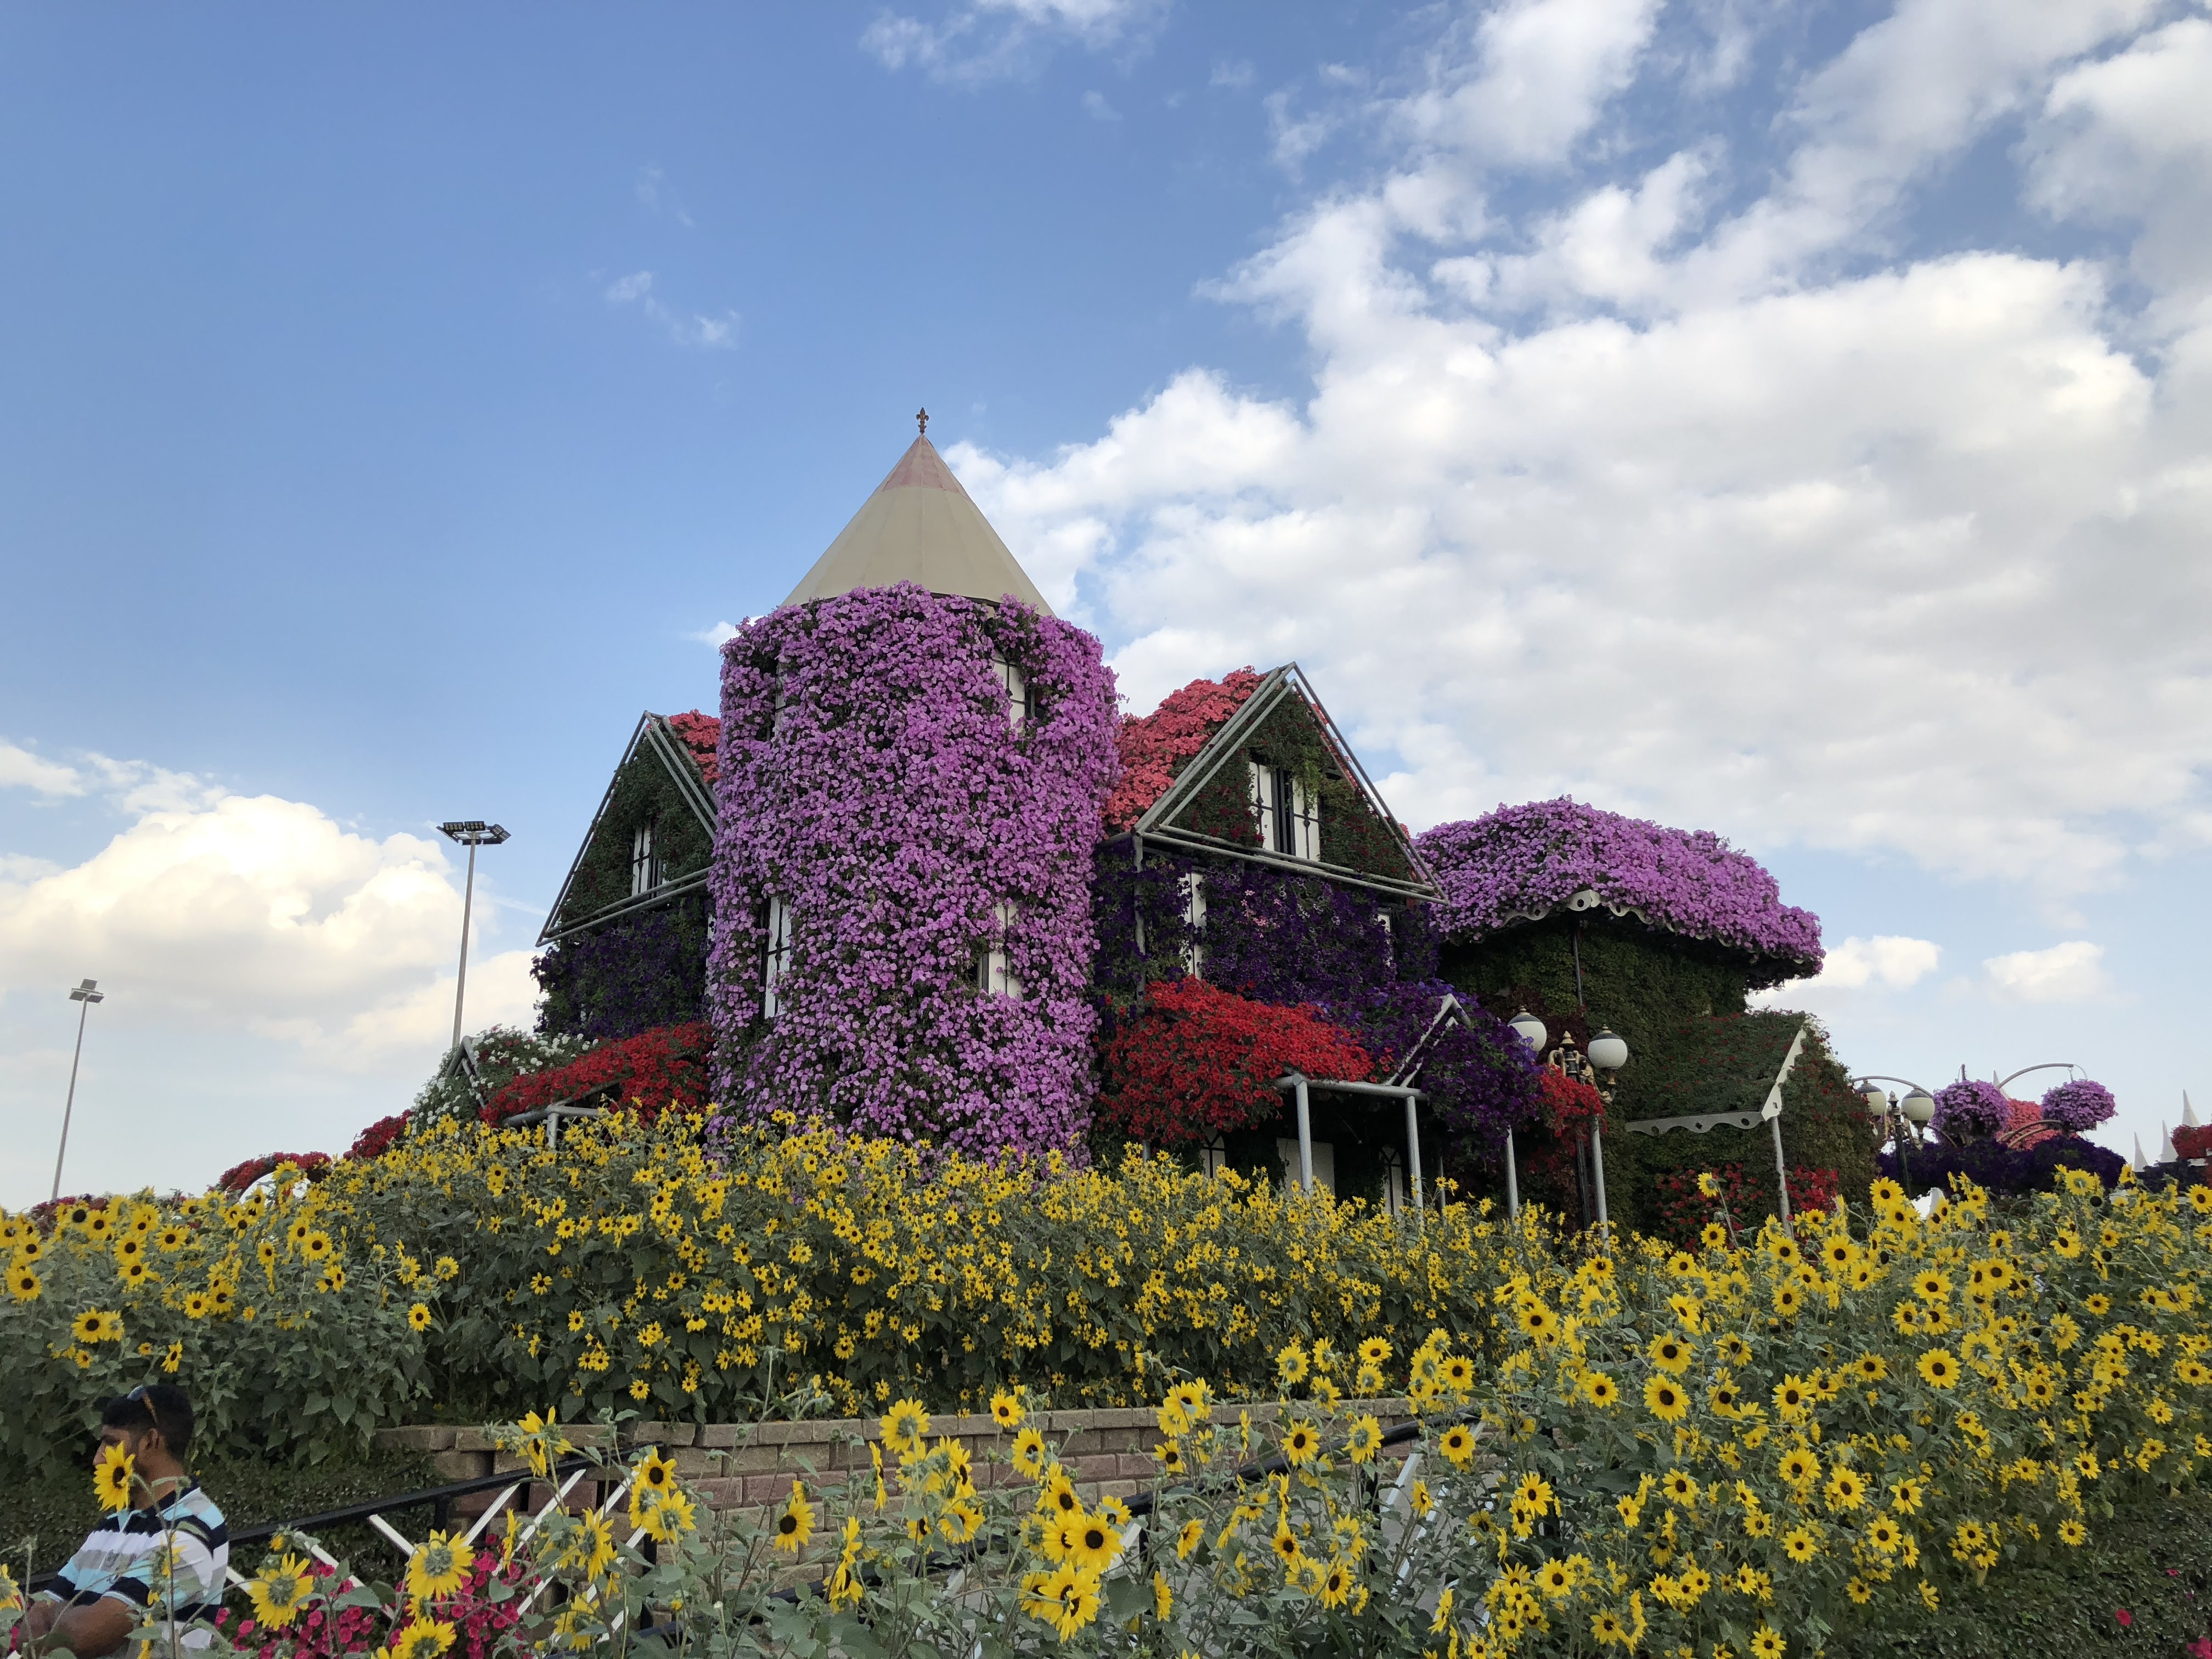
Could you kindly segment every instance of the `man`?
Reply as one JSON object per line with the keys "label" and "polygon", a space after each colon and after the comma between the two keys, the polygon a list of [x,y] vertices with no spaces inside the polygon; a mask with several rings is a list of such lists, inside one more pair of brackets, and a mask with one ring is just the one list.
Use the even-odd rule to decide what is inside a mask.
{"label": "man", "polygon": [[[121,1649],[151,1604],[180,1625],[214,1613],[221,1600],[229,1555],[223,1515],[186,1473],[181,1460],[190,1449],[194,1426],[193,1407],[182,1389],[157,1382],[109,1401],[102,1413],[101,1445],[122,1447],[134,1459],[134,1508],[106,1516],[88,1535],[78,1551],[27,1612],[29,1637],[68,1648],[82,1659],[100,1659]],[[210,1634],[204,1630],[184,1634],[186,1647],[207,1646]]]}

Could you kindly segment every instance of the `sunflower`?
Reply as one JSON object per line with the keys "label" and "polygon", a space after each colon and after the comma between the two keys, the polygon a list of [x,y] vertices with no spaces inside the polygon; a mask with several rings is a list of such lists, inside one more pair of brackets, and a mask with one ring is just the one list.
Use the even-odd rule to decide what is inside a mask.
{"label": "sunflower", "polygon": [[1807,1415],[1810,1408],[1810,1401],[1814,1391],[1805,1379],[1790,1375],[1774,1388],[1772,1396],[1778,1413],[1785,1421],[1798,1421]]}
{"label": "sunflower", "polygon": [[1610,1376],[1600,1372],[1585,1373],[1581,1382],[1581,1389],[1586,1399],[1600,1407],[1609,1407],[1619,1400],[1619,1387]]}
{"label": "sunflower", "polygon": [[930,1418],[919,1401],[909,1398],[897,1401],[878,1422],[881,1442],[903,1462],[921,1456],[930,1426]]}
{"label": "sunflower", "polygon": [[1807,1448],[1796,1446],[1784,1454],[1778,1465],[1778,1474],[1784,1483],[1793,1486],[1807,1486],[1818,1479],[1820,1467],[1817,1456]]}
{"label": "sunflower", "polygon": [[1343,1606],[1350,1598],[1352,1587],[1352,1572],[1342,1560],[1332,1560],[1315,1589],[1315,1597],[1324,1608],[1334,1608]]}
{"label": "sunflower", "polygon": [[1957,1382],[1960,1369],[1957,1361],[1947,1349],[1936,1348],[1923,1353],[1917,1363],[1918,1375],[1932,1388],[1948,1389]]}
{"label": "sunflower", "polygon": [[1661,1483],[1661,1489],[1671,1502],[1684,1505],[1693,1505],[1700,1494],[1696,1480],[1686,1472],[1678,1468],[1669,1472]]}
{"label": "sunflower", "polygon": [[1455,1468],[1465,1468],[1470,1462],[1475,1449],[1475,1436],[1466,1425],[1455,1425],[1445,1431],[1439,1443],[1439,1450]]}
{"label": "sunflower", "polygon": [[1082,1506],[1071,1480],[1056,1464],[1047,1474],[1039,1494],[1038,1508],[1046,1513],[1065,1520],[1082,1513]]}
{"label": "sunflower", "polygon": [[[2087,1528],[2080,1520],[2069,1517],[2060,1523],[2057,1531],[2061,1541],[2070,1547],[2078,1547],[2086,1541],[2087,1535]],[[2193,1188],[2192,1191],[2204,1189]]]}
{"label": "sunflower", "polygon": [[1717,1250],[1724,1248],[1728,1242],[1727,1229],[1718,1222],[1711,1222],[1705,1224],[1701,1230],[1700,1235],[1701,1242],[1706,1249]]}
{"label": "sunflower", "polygon": [[1310,1370],[1308,1357],[1303,1346],[1295,1341],[1285,1346],[1276,1356],[1276,1367],[1279,1380],[1287,1387],[1305,1380]]}
{"label": "sunflower", "polygon": [[1861,1357],[1856,1363],[1854,1369],[1860,1380],[1870,1383],[1880,1382],[1888,1376],[1888,1369],[1886,1358],[1880,1354],[1869,1353]]}
{"label": "sunflower", "polygon": [[287,1553],[272,1567],[265,1567],[262,1576],[246,1584],[256,1621],[265,1626],[281,1628],[289,1626],[297,1617],[313,1586],[306,1559]]}
{"label": "sunflower", "polygon": [[1066,1564],[1050,1573],[1032,1574],[1024,1580],[1023,1613],[1050,1626],[1063,1643],[1097,1618],[1100,1581],[1097,1575],[1085,1573]]}
{"label": "sunflower", "polygon": [[1792,1317],[1801,1310],[1803,1305],[1803,1295],[1797,1286],[1792,1284],[1784,1283],[1777,1286],[1772,1293],[1772,1304],[1776,1312],[1785,1317]]}
{"label": "sunflower", "polygon": [[940,1534],[951,1544],[967,1543],[975,1537],[984,1519],[983,1511],[973,1498],[963,1497],[951,1503],[939,1517],[938,1524]]}
{"label": "sunflower", "polygon": [[1786,1650],[1787,1641],[1763,1622],[1752,1637],[1750,1645],[1752,1651],[1760,1659],[1781,1659]]}
{"label": "sunflower", "polygon": [[1901,1528],[1887,1516],[1881,1516],[1869,1524],[1865,1535],[1869,1542],[1884,1553],[1893,1553],[1900,1546],[1903,1535]]}
{"label": "sunflower", "polygon": [[264,1268],[272,1267],[277,1257],[277,1248],[272,1240],[263,1238],[256,1247],[257,1257]]}
{"label": "sunflower", "polygon": [[1364,1340],[1358,1346],[1358,1355],[1362,1364],[1379,1366],[1389,1358],[1393,1351],[1391,1344],[1386,1340],[1376,1335]]}
{"label": "sunflower", "polygon": [[94,1493],[102,1509],[118,1514],[131,1508],[133,1499],[135,1463],[131,1455],[118,1443],[104,1446],[93,1469]]}
{"label": "sunflower", "polygon": [[1686,1414],[1689,1402],[1687,1393],[1680,1383],[1667,1376],[1654,1376],[1647,1381],[1644,1392],[1644,1406],[1662,1421],[1670,1423],[1680,1420]]}
{"label": "sunflower", "polygon": [[1442,1363],[1440,1375],[1445,1387],[1456,1393],[1465,1394],[1473,1387],[1474,1370],[1471,1361],[1464,1356],[1448,1356]]}
{"label": "sunflower", "polygon": [[1175,1547],[1178,1560],[1188,1560],[1203,1540],[1204,1527],[1202,1522],[1194,1519],[1186,1522],[1177,1534]]}
{"label": "sunflower", "polygon": [[105,1212],[93,1211],[82,1224],[82,1231],[94,1239],[104,1241],[112,1235],[114,1229],[112,1219]]}
{"label": "sunflower", "polygon": [[587,1510],[569,1535],[561,1559],[563,1565],[575,1565],[586,1577],[596,1579],[604,1574],[617,1560],[617,1553],[607,1520],[595,1510]]}
{"label": "sunflower", "polygon": [[1281,1443],[1284,1452],[1292,1467],[1301,1467],[1313,1461],[1320,1453],[1321,1439],[1317,1426],[1300,1419],[1293,1423]]}
{"label": "sunflower", "polygon": [[156,1243],[159,1249],[166,1253],[172,1253],[182,1248],[189,1238],[189,1232],[183,1227],[173,1224],[162,1230],[156,1237]]}
{"label": "sunflower", "polygon": [[296,1248],[302,1244],[313,1229],[312,1224],[305,1216],[295,1218],[286,1230],[287,1242]]}
{"label": "sunflower", "polygon": [[1748,1364],[1752,1357],[1752,1350],[1748,1342],[1741,1334],[1731,1332],[1723,1335],[1718,1340],[1717,1346],[1722,1357],[1729,1365],[1740,1367]]}
{"label": "sunflower", "polygon": [[994,1420],[1001,1429],[1017,1428],[1024,1419],[1025,1412],[1019,1400],[1011,1393],[1001,1390],[994,1394],[990,1402],[990,1409]]}
{"label": "sunflower", "polygon": [[144,1284],[149,1277],[150,1271],[148,1263],[141,1257],[135,1257],[118,1265],[118,1277],[126,1287],[135,1289]]}
{"label": "sunflower", "polygon": [[1364,1464],[1372,1460],[1379,1452],[1382,1440],[1382,1432],[1378,1419],[1371,1414],[1362,1414],[1353,1419],[1347,1431],[1346,1453],[1353,1464]]}
{"label": "sunflower", "polygon": [[1818,1540],[1808,1528],[1801,1525],[1791,1528],[1784,1534],[1781,1542],[1784,1553],[1793,1562],[1802,1565],[1814,1558],[1820,1552]]}
{"label": "sunflower", "polygon": [[1046,1462],[1046,1443],[1041,1431],[1033,1426],[1025,1426],[1016,1435],[1010,1454],[1011,1465],[1025,1478],[1035,1480],[1042,1474]]}
{"label": "sunflower", "polygon": [[1085,1514],[1075,1519],[1068,1558],[1080,1569],[1097,1576],[1103,1573],[1122,1553],[1121,1535],[1103,1514]]}
{"label": "sunflower", "polygon": [[435,1530],[411,1554],[406,1570],[406,1584],[410,1595],[419,1601],[426,1601],[454,1594],[463,1587],[474,1564],[474,1553],[464,1538]]}
{"label": "sunflower", "polygon": [[1671,1334],[1664,1334],[1655,1340],[1649,1351],[1653,1363],[1669,1373],[1678,1376],[1686,1370],[1694,1358],[1694,1347],[1682,1338]]}
{"label": "sunflower", "polygon": [[1285,1514],[1279,1516],[1278,1524],[1271,1540],[1271,1549],[1287,1569],[1295,1570],[1300,1563],[1303,1553],[1301,1544]]}
{"label": "sunflower", "polygon": [[635,1479],[637,1489],[654,1498],[675,1489],[677,1472],[675,1463],[656,1447],[648,1450],[647,1455],[635,1466]]}
{"label": "sunflower", "polygon": [[1592,1635],[1601,1645],[1620,1645],[1625,1648],[1632,1645],[1627,1631],[1614,1613],[1602,1609],[1591,1616],[1590,1626]]}
{"label": "sunflower", "polygon": [[1828,1508],[1838,1510],[1856,1510],[1863,1505],[1866,1493],[1864,1482],[1856,1472],[1838,1465],[1832,1472],[1825,1492],[1825,1499]]}
{"label": "sunflower", "polygon": [[118,1238],[114,1245],[112,1253],[118,1264],[143,1259],[146,1251],[143,1237],[135,1233],[129,1233]]}
{"label": "sunflower", "polygon": [[802,1483],[794,1481],[789,1498],[774,1522],[773,1547],[787,1554],[797,1555],[806,1545],[813,1535],[815,1510],[805,1497]]}
{"label": "sunflower", "polygon": [[10,1296],[17,1301],[27,1303],[38,1300],[42,1290],[41,1283],[34,1269],[26,1262],[19,1261],[9,1269],[7,1283]]}
{"label": "sunflower", "polygon": [[1187,1472],[1188,1465],[1179,1442],[1172,1438],[1155,1446],[1153,1455],[1162,1472],[1170,1475],[1178,1475]]}
{"label": "sunflower", "polygon": [[392,1659],[437,1659],[453,1647],[455,1638],[455,1628],[451,1623],[433,1619],[418,1620],[410,1625],[392,1639],[387,1650]]}
{"label": "sunflower", "polygon": [[407,1317],[411,1329],[417,1332],[427,1330],[432,1323],[431,1312],[425,1304],[416,1302],[410,1306]]}
{"label": "sunflower", "polygon": [[112,1310],[101,1310],[82,1316],[92,1321],[90,1335],[83,1334],[83,1318],[79,1321],[79,1340],[83,1342],[122,1341],[124,1335],[124,1325],[120,1314]]}

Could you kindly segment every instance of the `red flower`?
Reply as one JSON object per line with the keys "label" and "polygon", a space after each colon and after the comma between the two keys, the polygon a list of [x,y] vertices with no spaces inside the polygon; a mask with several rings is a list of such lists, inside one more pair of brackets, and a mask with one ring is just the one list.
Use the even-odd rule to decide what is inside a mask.
{"label": "red flower", "polygon": [[2123,1627],[2131,1626],[2133,1621],[2131,1613],[2127,1608],[2116,1609],[2116,1619]]}
{"label": "red flower", "polygon": [[638,1109],[647,1121],[664,1109],[696,1113],[706,1103],[705,1058],[708,1042],[708,1029],[702,1021],[652,1029],[625,1039],[604,1043],[565,1065],[516,1078],[494,1095],[479,1114],[483,1121],[495,1125],[517,1114],[578,1097],[603,1085],[613,1085],[611,1103]]}
{"label": "red flower", "polygon": [[1273,1080],[1293,1070],[1314,1078],[1361,1080],[1370,1076],[1374,1062],[1359,1044],[1307,1007],[1280,1007],[1234,995],[1194,978],[1152,984],[1144,1008],[1123,1022],[1103,1048],[1102,1103],[1112,1121],[1126,1134],[1164,1145],[1191,1144],[1275,1116],[1282,1103]]}
{"label": "red flower", "polygon": [[1108,799],[1104,817],[1109,834],[1127,829],[1165,792],[1183,764],[1194,757],[1255,690],[1262,677],[1248,666],[1226,673],[1220,682],[1197,679],[1169,695],[1151,715],[1124,718],[1115,737],[1122,767],[1120,781]]}

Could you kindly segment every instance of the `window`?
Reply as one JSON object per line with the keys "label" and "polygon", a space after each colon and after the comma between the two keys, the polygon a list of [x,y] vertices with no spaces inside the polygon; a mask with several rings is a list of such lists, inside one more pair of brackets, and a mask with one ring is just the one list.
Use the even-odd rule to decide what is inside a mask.
{"label": "window", "polygon": [[1018,665],[1006,659],[994,657],[991,665],[994,679],[1005,691],[1008,698],[1010,722],[1018,731],[1035,714],[1033,700],[1025,674]]}
{"label": "window", "polygon": [[1250,763],[1251,804],[1264,848],[1307,861],[1320,861],[1320,805],[1317,794],[1287,769],[1255,761]]}
{"label": "window", "polygon": [[650,892],[661,884],[661,869],[654,845],[654,825],[648,822],[634,830],[630,878],[631,896],[639,896]]}
{"label": "window", "polygon": [[1206,917],[1206,901],[1202,873],[1194,871],[1183,873],[1179,879],[1182,899],[1181,918],[1189,935],[1183,949],[1184,969],[1192,977],[1203,978],[1205,953],[1203,937]]}
{"label": "window", "polygon": [[[1312,1171],[1316,1186],[1334,1194],[1334,1143],[1316,1140],[1311,1143]],[[1277,1142],[1279,1156],[1284,1168],[1286,1188],[1297,1188],[1299,1181],[1299,1146],[1296,1138],[1280,1138]]]}
{"label": "window", "polygon": [[981,994],[1020,1000],[1025,995],[1023,982],[1009,966],[1007,940],[1014,921],[1015,908],[1011,902],[1001,902],[994,906],[990,935],[975,950],[975,988]]}
{"label": "window", "polygon": [[1227,1165],[1227,1149],[1224,1137],[1218,1134],[1198,1148],[1201,1172],[1209,1177],[1218,1176]]}
{"label": "window", "polygon": [[791,711],[799,701],[793,687],[793,674],[788,659],[779,658],[775,678],[775,700],[770,733],[771,737],[779,736],[786,731],[791,721]]}
{"label": "window", "polygon": [[766,947],[763,970],[763,1016],[774,1019],[781,1011],[785,1002],[781,987],[790,968],[793,948],[793,919],[790,907],[780,898],[769,897],[765,915]]}
{"label": "window", "polygon": [[1382,1199],[1386,1213],[1395,1217],[1404,1213],[1407,1208],[1404,1154],[1395,1146],[1386,1146],[1382,1150],[1381,1158],[1383,1171]]}

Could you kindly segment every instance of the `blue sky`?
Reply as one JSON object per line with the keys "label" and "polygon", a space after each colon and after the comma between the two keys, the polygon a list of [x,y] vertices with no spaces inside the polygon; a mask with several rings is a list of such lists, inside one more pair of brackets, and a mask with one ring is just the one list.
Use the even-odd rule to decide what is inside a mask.
{"label": "blue sky", "polygon": [[907,7],[471,8],[459,15],[234,6],[132,15],[0,8],[0,549],[8,640],[0,673],[0,1203],[44,1194],[73,1027],[63,987],[100,976],[69,1185],[195,1181],[269,1146],[334,1148],[412,1094],[449,1021],[458,872],[428,826],[482,814],[515,831],[484,863],[472,1019],[526,1015],[526,950],[638,710],[713,706],[713,629],[775,604],[897,456],[914,408],[1059,608],[1102,635],[1136,708],[1194,675],[1297,656],[1417,825],[1558,792],[1731,836],[1824,919],[1837,965],[1780,1000],[1824,1014],[1849,1065],[1925,1079],[2075,1060],[2121,1094],[2124,1146],[2212,1085],[2191,1037],[2203,985],[2212,690],[2203,641],[2212,462],[2212,27],[2202,6],[2139,0],[1750,7],[1723,0],[1511,0],[1496,6],[1178,6],[1146,0]]}

